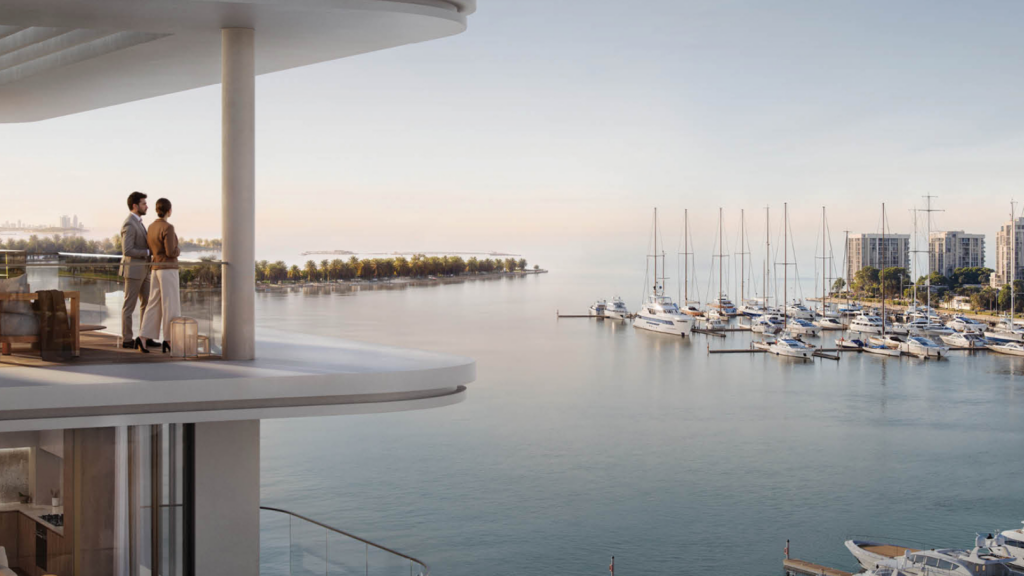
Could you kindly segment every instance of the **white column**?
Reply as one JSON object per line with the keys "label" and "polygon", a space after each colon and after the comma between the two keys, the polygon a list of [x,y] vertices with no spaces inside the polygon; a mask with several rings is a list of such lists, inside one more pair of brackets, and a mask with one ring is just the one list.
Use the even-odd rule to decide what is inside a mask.
{"label": "white column", "polygon": [[222,347],[224,358],[230,360],[252,360],[255,356],[254,318],[255,270],[255,132],[255,94],[254,33],[252,29],[228,28],[222,30],[222,215],[223,259],[228,263],[223,272]]}
{"label": "white column", "polygon": [[203,575],[259,576],[260,522],[260,420],[195,423],[194,453],[195,461],[194,508],[195,574]]}

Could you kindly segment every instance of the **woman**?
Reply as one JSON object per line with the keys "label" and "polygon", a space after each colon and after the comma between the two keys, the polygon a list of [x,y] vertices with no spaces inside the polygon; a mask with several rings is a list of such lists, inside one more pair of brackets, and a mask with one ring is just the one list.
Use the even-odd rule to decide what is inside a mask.
{"label": "woman", "polygon": [[159,342],[162,331],[162,352],[167,353],[170,348],[170,326],[171,320],[180,316],[179,275],[177,259],[180,254],[178,240],[173,225],[167,222],[172,212],[171,202],[165,198],[160,198],[156,203],[157,220],[150,225],[147,234],[147,242],[154,263],[148,304],[141,329],[141,337],[136,339],[136,343],[143,353],[150,353],[145,344],[148,338]]}

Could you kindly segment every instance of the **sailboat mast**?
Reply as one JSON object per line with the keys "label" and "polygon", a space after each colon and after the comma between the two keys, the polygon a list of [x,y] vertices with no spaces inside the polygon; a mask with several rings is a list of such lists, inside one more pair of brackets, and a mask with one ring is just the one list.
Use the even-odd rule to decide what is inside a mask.
{"label": "sailboat mast", "polygon": [[[880,274],[880,278],[882,306],[882,337],[884,338],[886,331],[885,296],[884,265]],[[886,226],[885,211],[885,205],[883,201],[882,206],[882,240],[883,250],[886,249],[885,244],[885,230]]]}
{"label": "sailboat mast", "polygon": [[821,312],[821,316],[825,317],[826,288],[826,277],[825,240],[826,235],[825,226],[825,205],[822,208],[822,289]]}
{"label": "sailboat mast", "polygon": [[846,267],[845,282],[845,287],[847,295],[847,313],[849,313],[850,297],[851,290],[850,283],[850,277],[849,273],[850,269],[849,254],[849,230],[845,230],[844,263]]}
{"label": "sailboat mast", "polygon": [[723,280],[722,271],[723,250],[722,241],[722,209],[720,206],[719,238],[719,291],[718,308],[721,309],[722,301],[722,278]]}
{"label": "sailboat mast", "polygon": [[654,289],[654,295],[657,296],[658,290],[658,280],[657,257],[657,209],[655,206],[654,211],[654,283],[653,281]]}
{"label": "sailboat mast", "polygon": [[766,205],[766,257],[763,268],[764,312],[766,315],[768,311],[768,305],[767,282],[769,270],[768,266],[770,259],[770,220],[769,215],[770,207]]}
{"label": "sailboat mast", "polygon": [[784,222],[783,226],[784,244],[784,292],[783,305],[782,305],[784,314],[783,321],[783,327],[788,323],[788,308],[787,304],[788,300],[788,218],[788,203],[784,203]]}
{"label": "sailboat mast", "polygon": [[926,244],[927,248],[926,252],[928,264],[926,267],[926,279],[927,301],[926,305],[927,309],[927,316],[930,323],[932,312],[930,304],[931,298],[931,288],[930,284],[931,266],[931,245],[930,232],[931,210],[931,201],[932,195],[926,196],[927,207],[926,216]]}
{"label": "sailboat mast", "polygon": [[1016,263],[1016,235],[1015,212],[1015,202],[1011,201],[1010,241],[1011,245],[1010,287],[1010,323],[1009,328],[1012,329],[1014,325],[1015,301],[1015,291]]}
{"label": "sailboat mast", "polygon": [[741,245],[740,260],[741,264],[740,271],[741,285],[739,305],[744,305],[745,283],[744,253],[745,249],[745,222],[744,209],[741,209]]}
{"label": "sailboat mast", "polygon": [[689,300],[688,297],[688,218],[688,209],[684,209],[684,300],[680,305],[685,306]]}

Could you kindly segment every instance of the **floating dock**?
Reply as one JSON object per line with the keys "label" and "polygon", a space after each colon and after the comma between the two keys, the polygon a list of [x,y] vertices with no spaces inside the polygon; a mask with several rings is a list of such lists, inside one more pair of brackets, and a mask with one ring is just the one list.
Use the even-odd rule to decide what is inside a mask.
{"label": "floating dock", "polygon": [[787,575],[811,576],[853,576],[852,573],[801,560],[787,558],[783,560],[783,566],[784,570]]}
{"label": "floating dock", "polygon": [[715,329],[715,330],[710,329],[692,328],[691,331],[693,333],[702,334],[724,338],[726,337],[724,330]]}

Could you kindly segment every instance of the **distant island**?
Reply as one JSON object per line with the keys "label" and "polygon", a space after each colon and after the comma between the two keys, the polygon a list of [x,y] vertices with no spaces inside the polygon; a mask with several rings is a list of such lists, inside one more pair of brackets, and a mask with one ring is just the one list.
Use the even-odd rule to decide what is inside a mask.
{"label": "distant island", "polygon": [[297,265],[288,266],[284,261],[270,262],[262,259],[256,263],[256,281],[266,283],[301,282],[325,282],[359,280],[379,280],[397,278],[415,278],[444,277],[476,274],[542,272],[536,264],[531,271],[525,258],[485,259],[481,260],[475,257],[464,259],[460,256],[428,256],[417,254],[408,259],[404,257],[361,259],[353,256],[346,260],[339,259],[315,261],[309,260],[301,267]]}
{"label": "distant island", "polygon": [[[118,255],[122,254],[121,235],[115,235],[110,238],[99,240],[89,240],[79,236],[64,236],[57,234],[50,236],[42,236],[34,234],[28,238],[0,240],[0,249],[13,250],[22,250],[29,254],[56,254],[61,252],[66,253],[89,254]],[[182,239],[179,243],[182,252],[219,252],[222,248],[222,239],[197,239]]]}

